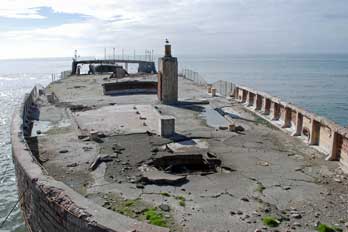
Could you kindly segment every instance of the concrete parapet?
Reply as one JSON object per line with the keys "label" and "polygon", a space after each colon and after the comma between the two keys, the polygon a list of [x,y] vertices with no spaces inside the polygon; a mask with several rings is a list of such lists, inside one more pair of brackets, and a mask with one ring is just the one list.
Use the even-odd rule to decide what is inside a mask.
{"label": "concrete parapet", "polygon": [[236,86],[236,98],[239,102],[244,103],[252,110],[269,121],[276,126],[280,128],[286,128],[285,132],[289,132],[294,136],[298,136],[304,138],[308,138],[308,144],[327,154],[327,160],[339,160],[348,173],[348,128],[345,128],[325,118],[309,112],[290,103],[285,102],[264,92],[256,91],[247,87],[241,86]]}

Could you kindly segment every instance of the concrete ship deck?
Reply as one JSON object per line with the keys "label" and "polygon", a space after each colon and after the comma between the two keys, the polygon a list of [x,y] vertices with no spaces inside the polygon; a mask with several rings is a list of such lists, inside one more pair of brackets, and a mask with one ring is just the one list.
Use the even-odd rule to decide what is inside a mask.
{"label": "concrete ship deck", "polygon": [[[170,45],[166,44],[165,55],[160,61],[158,76],[147,74],[135,74],[128,77],[119,77],[126,73],[118,68],[110,77],[106,75],[72,75],[52,83],[46,88],[35,87],[25,100],[20,111],[15,113],[12,126],[12,142],[20,204],[28,231],[68,232],[73,231],[123,231],[268,231],[275,227],[274,231],[314,231],[318,225],[348,226],[347,207],[347,190],[348,179],[339,166],[339,162],[326,162],[325,155],[303,143],[300,138],[290,136],[244,106],[239,102],[256,103],[256,109],[262,106],[262,96],[238,87],[234,94],[235,98],[216,96],[215,90],[177,76],[177,59],[171,56]],[[275,102],[270,110],[270,99],[266,98],[265,109],[277,116],[285,115],[284,125],[291,131],[291,111]],[[302,130],[300,134],[306,134],[312,142],[321,141],[317,135],[324,124],[312,119],[312,131]],[[305,118],[296,122],[296,128],[307,127],[309,122]],[[342,134],[332,136],[333,146]],[[330,149],[340,151],[343,158],[342,149]]]}
{"label": "concrete ship deck", "polygon": [[[135,220],[144,221],[166,227],[173,231],[252,231],[259,229],[267,230],[262,221],[263,216],[270,215],[282,221],[277,229],[281,231],[313,231],[315,223],[340,224],[347,221],[347,206],[346,202],[347,180],[335,181],[335,177],[342,174],[336,162],[325,162],[321,154],[282,132],[248,111],[234,100],[208,95],[206,88],[197,85],[191,81],[179,78],[179,102],[174,105],[159,104],[156,94],[134,94],[104,95],[102,84],[112,82],[106,75],[82,75],[69,77],[50,84],[36,102],[38,108],[31,135],[28,139],[29,147],[49,176],[65,184],[82,196],[92,205],[98,205],[110,211],[117,218],[122,218],[111,229],[118,231],[144,231],[126,229]],[[160,117],[167,115],[173,116],[175,120],[175,135],[168,137],[158,136]],[[146,76],[132,77],[132,80],[149,81],[156,79],[156,76]],[[227,129],[231,123],[243,127],[244,131],[232,132]],[[145,231],[162,231],[161,227],[146,227]],[[152,221],[149,213],[155,213],[161,219]],[[215,161],[213,167],[205,164],[210,159]],[[77,204],[84,208],[83,201]]]}

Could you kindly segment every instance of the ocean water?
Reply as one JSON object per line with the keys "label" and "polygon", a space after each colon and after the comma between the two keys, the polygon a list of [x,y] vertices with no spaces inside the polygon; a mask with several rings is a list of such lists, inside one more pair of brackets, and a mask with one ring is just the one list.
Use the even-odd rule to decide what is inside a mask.
{"label": "ocean water", "polygon": [[[16,190],[15,174],[11,154],[10,129],[11,117],[14,111],[20,104],[23,100],[25,93],[30,92],[34,85],[37,84],[47,85],[51,80],[51,73],[58,73],[62,70],[67,70],[70,66],[70,59],[50,59],[48,60],[0,60],[0,225],[6,216],[14,206],[18,200],[18,196]],[[25,231],[21,214],[17,206],[0,231],[13,231],[20,232]]]}
{"label": "ocean water", "polygon": [[[260,55],[256,56],[247,55],[243,56],[212,56],[208,57],[190,56],[178,56],[180,67],[190,68],[198,72],[210,82],[223,79],[264,91],[316,113],[331,119],[344,126],[348,125],[348,55]],[[10,131],[11,116],[23,99],[25,93],[29,92],[35,84],[47,85],[51,80],[51,75],[71,68],[71,58],[53,59],[11,60],[0,60],[0,192],[0,224],[17,201],[14,169],[11,156]],[[0,231],[25,231],[20,211],[16,208]]]}
{"label": "ocean water", "polygon": [[179,61],[181,68],[189,67],[200,72],[209,83],[218,80],[226,80],[262,91],[266,92],[274,96],[278,96],[283,100],[293,103],[310,111],[326,117],[338,123],[343,126],[348,126],[348,55],[263,55],[217,56],[209,58],[199,58],[186,56]]}

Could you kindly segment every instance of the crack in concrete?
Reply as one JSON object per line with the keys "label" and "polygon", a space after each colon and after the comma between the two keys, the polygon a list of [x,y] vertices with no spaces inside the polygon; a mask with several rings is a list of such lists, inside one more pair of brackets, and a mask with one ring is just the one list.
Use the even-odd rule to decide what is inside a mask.
{"label": "crack in concrete", "polygon": [[234,195],[226,190],[224,191],[226,192],[222,192],[214,195],[205,195],[207,196],[202,195],[199,197],[204,198],[215,198],[215,199],[220,197],[224,195],[227,195],[233,198],[234,197],[235,197]]}
{"label": "crack in concrete", "polygon": [[296,181],[310,183],[315,184],[319,184],[318,181],[307,180],[303,179],[289,178],[286,180]]}

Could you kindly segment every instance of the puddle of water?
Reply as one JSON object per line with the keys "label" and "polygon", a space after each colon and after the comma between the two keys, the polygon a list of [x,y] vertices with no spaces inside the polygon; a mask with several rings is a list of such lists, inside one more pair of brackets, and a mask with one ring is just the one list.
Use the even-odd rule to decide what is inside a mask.
{"label": "puddle of water", "polygon": [[[53,122],[47,121],[34,121],[34,123],[32,131],[32,136],[38,136],[41,134],[45,133],[54,127],[61,128],[68,127],[71,125],[69,121],[67,120],[63,120],[56,124],[51,123]],[[39,131],[40,131],[40,133],[36,133]]]}
{"label": "puddle of water", "polygon": [[210,107],[205,107],[204,111],[199,115],[206,121],[206,122],[208,126],[217,128],[221,126],[226,127],[227,127],[229,126],[229,122],[220,114],[214,109],[213,109]]}

